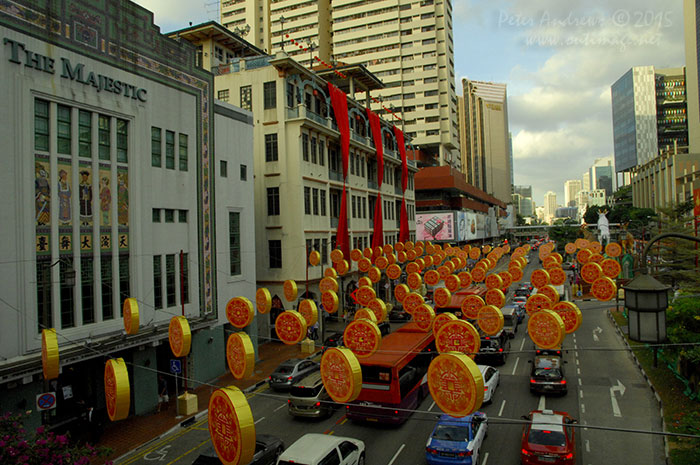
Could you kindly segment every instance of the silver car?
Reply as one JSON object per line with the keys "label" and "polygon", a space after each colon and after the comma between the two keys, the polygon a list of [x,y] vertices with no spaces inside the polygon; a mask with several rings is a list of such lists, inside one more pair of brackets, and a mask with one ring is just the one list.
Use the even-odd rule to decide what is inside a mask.
{"label": "silver car", "polygon": [[288,390],[297,382],[312,372],[320,370],[320,364],[311,360],[301,359],[291,359],[280,364],[270,376],[269,381],[270,387],[276,390]]}
{"label": "silver car", "polygon": [[290,390],[290,396],[288,400],[288,411],[290,415],[301,417],[312,417],[316,418],[330,416],[337,405],[331,399],[324,386],[320,371],[317,371],[310,374],[292,386]]}

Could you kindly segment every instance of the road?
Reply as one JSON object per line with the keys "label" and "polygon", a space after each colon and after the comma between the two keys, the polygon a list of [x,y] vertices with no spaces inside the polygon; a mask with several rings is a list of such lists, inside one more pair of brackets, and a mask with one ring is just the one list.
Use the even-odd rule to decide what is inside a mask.
{"label": "road", "polygon": [[[606,312],[610,304],[598,302],[579,302],[584,321],[576,334],[567,336],[564,345],[565,372],[569,388],[565,397],[545,397],[531,394],[528,387],[533,345],[526,334],[526,321],[521,324],[511,344],[510,353],[505,364],[500,367],[501,381],[492,403],[481,408],[489,417],[489,435],[479,456],[479,464],[518,464],[522,425],[506,423],[539,407],[567,412],[580,421],[576,436],[578,465],[613,463],[657,464],[665,462],[662,436],[592,429],[585,426],[596,426],[660,431],[659,407],[648,386],[621,343]],[[347,420],[341,408],[329,418],[321,420],[296,419],[287,414],[287,397],[264,386],[248,396],[257,432],[281,437],[287,447],[303,434],[312,432],[354,437],[365,441],[368,465],[425,464],[425,444],[440,412],[429,396],[406,423],[398,427],[359,423]],[[190,465],[200,453],[210,445],[207,421],[205,417],[197,423],[149,445],[117,463],[121,465]],[[525,276],[538,266],[536,256],[532,255]]]}

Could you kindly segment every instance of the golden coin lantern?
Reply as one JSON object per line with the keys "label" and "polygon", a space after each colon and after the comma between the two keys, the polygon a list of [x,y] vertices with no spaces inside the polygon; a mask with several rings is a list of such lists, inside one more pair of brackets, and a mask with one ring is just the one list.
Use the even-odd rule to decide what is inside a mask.
{"label": "golden coin lantern", "polygon": [[420,265],[415,262],[411,262],[406,265],[406,273],[408,274],[415,273],[419,273],[421,272]]}
{"label": "golden coin lantern", "polygon": [[534,294],[529,297],[526,302],[525,308],[528,314],[531,315],[545,309],[551,309],[552,303],[550,299],[546,295],[542,294]]}
{"label": "golden coin lantern", "polygon": [[339,289],[338,283],[336,279],[331,277],[325,277],[320,280],[319,289],[322,293],[328,291],[333,291],[337,293]]}
{"label": "golden coin lantern", "polygon": [[345,259],[343,252],[339,249],[335,249],[331,252],[330,256],[332,263],[336,263],[340,262]]}
{"label": "golden coin lantern", "polygon": [[424,304],[424,300],[423,296],[415,292],[410,292],[403,301],[404,310],[410,314],[420,305]]}
{"label": "golden coin lantern", "polygon": [[434,264],[434,260],[432,255],[428,255],[424,257],[423,258],[423,259],[425,267],[429,267],[433,265]]}
{"label": "golden coin lantern", "polygon": [[367,306],[371,300],[375,298],[376,294],[373,288],[369,286],[360,286],[357,291],[357,299],[362,306]]}
{"label": "golden coin lantern", "polygon": [[555,252],[551,254],[550,257],[554,257],[559,264],[561,265],[563,261],[563,256],[562,258],[561,254]]}
{"label": "golden coin lantern", "polygon": [[410,288],[414,290],[419,289],[422,285],[422,279],[420,274],[416,272],[412,273],[410,273],[407,277],[407,283]]}
{"label": "golden coin lantern", "polygon": [[607,277],[601,277],[592,283],[591,288],[591,294],[597,299],[601,301],[608,301],[614,298],[617,292],[617,288],[615,282],[611,278]]}
{"label": "golden coin lantern", "polygon": [[591,243],[590,241],[588,248],[592,250],[595,254],[599,254],[601,253],[603,248],[599,241],[593,241]]}
{"label": "golden coin lantern", "polygon": [[379,256],[375,261],[376,266],[379,270],[383,270],[386,269],[389,264],[389,260],[388,258],[384,256]]}
{"label": "golden coin lantern", "polygon": [[410,291],[410,290],[407,285],[403,284],[398,284],[394,289],[394,295],[397,301],[403,303],[405,298],[409,295]]}
{"label": "golden coin lantern", "polygon": [[59,375],[59,350],[55,328],[42,329],[42,361],[43,375],[45,380],[57,379]]}
{"label": "golden coin lantern", "polygon": [[369,301],[368,307],[374,314],[376,316],[377,322],[382,322],[386,319],[387,315],[386,304],[382,299],[376,298]]}
{"label": "golden coin lantern", "polygon": [[564,323],[566,335],[575,332],[579,327],[582,321],[582,314],[579,308],[573,303],[566,301],[561,301],[554,305],[552,310],[559,315]]}
{"label": "golden coin lantern", "polygon": [[367,247],[363,249],[363,256],[371,259],[373,255],[373,250],[371,247]]}
{"label": "golden coin lantern", "polygon": [[372,281],[369,277],[365,276],[358,278],[358,287],[360,287],[367,286],[372,287]]}
{"label": "golden coin lantern", "polygon": [[484,297],[484,300],[487,305],[492,305],[501,308],[505,305],[506,299],[504,293],[499,289],[494,288],[487,291]]}
{"label": "golden coin lantern", "polygon": [[473,282],[482,282],[486,278],[486,274],[485,270],[481,267],[474,267],[471,272],[471,275]]}
{"label": "golden coin lantern", "polygon": [[335,268],[329,267],[330,268],[326,268],[324,272],[324,277],[334,278],[334,279],[338,277],[337,272]]}
{"label": "golden coin lantern", "polygon": [[241,296],[230,299],[226,306],[226,315],[229,322],[235,327],[241,329],[249,325],[253,320],[255,314],[252,302],[245,297],[239,297]]}
{"label": "golden coin lantern", "polygon": [[442,325],[443,325],[449,321],[454,321],[458,320],[457,316],[450,312],[444,312],[436,315],[433,321],[432,331],[436,334]]}
{"label": "golden coin lantern", "polygon": [[472,319],[477,319],[479,309],[485,305],[484,300],[480,296],[474,295],[468,295],[463,301],[461,306],[461,310],[465,318]]}
{"label": "golden coin lantern", "polygon": [[105,401],[107,413],[111,421],[116,421],[124,419],[128,416],[130,405],[130,384],[126,364],[122,358],[118,358],[108,360],[105,365],[104,377],[105,395]]}
{"label": "golden coin lantern", "polygon": [[576,258],[578,262],[578,263],[583,264],[587,263],[590,259],[592,252],[588,249],[580,249],[577,254]]}
{"label": "golden coin lantern", "polygon": [[617,243],[612,242],[606,245],[605,249],[605,253],[609,256],[614,258],[620,256],[622,252],[622,250],[621,246]]}
{"label": "golden coin lantern", "polygon": [[385,244],[383,247],[383,251],[384,255],[388,255],[387,256],[393,253],[394,251],[394,247],[390,244]]}
{"label": "golden coin lantern", "polygon": [[430,331],[435,317],[435,313],[432,307],[426,304],[422,304],[417,307],[412,313],[412,319],[416,324],[418,328],[424,331]]}
{"label": "golden coin lantern", "polygon": [[434,302],[436,307],[441,308],[447,307],[451,301],[451,295],[450,291],[446,288],[440,288],[435,289],[433,297]]}
{"label": "golden coin lantern", "polygon": [[297,283],[293,280],[286,280],[283,284],[283,289],[285,298],[288,302],[292,302],[297,300],[298,294]]}
{"label": "golden coin lantern", "polygon": [[378,283],[381,278],[381,272],[379,268],[377,267],[371,267],[368,271],[368,276],[372,282],[373,283]]}
{"label": "golden coin lantern", "polygon": [[550,283],[555,286],[563,285],[566,282],[567,278],[566,272],[562,268],[558,267],[553,267],[547,270],[549,274],[550,279]]}
{"label": "golden coin lantern", "polygon": [[397,260],[399,263],[403,263],[407,261],[407,256],[406,252],[402,251],[399,251],[397,254]]}
{"label": "golden coin lantern", "polygon": [[395,264],[392,264],[387,267],[386,272],[387,275],[390,279],[395,280],[399,279],[401,275],[401,269],[399,265]]}
{"label": "golden coin lantern", "polygon": [[336,292],[332,290],[327,290],[321,294],[321,300],[324,310],[329,313],[334,313],[338,310],[339,304],[339,300]]}
{"label": "golden coin lantern", "polygon": [[124,300],[123,307],[123,320],[126,333],[130,335],[137,334],[139,329],[139,310],[137,300],[134,298],[128,298]]}
{"label": "golden coin lantern", "polygon": [[600,264],[604,259],[603,255],[602,255],[598,253],[593,253],[590,257],[589,262]]}
{"label": "golden coin lantern", "polygon": [[425,262],[423,258],[417,258],[415,261],[415,262],[419,267],[419,272],[425,268],[426,268]]}
{"label": "golden coin lantern", "polygon": [[509,271],[503,271],[498,273],[502,281],[502,287],[499,289],[505,289],[509,288],[513,281],[512,276]]}
{"label": "golden coin lantern", "polygon": [[169,333],[169,342],[172,353],[176,357],[183,357],[189,354],[191,347],[191,330],[187,319],[183,316],[173,316],[170,321],[168,335]]}
{"label": "golden coin lantern", "polygon": [[417,254],[415,250],[413,248],[412,250],[408,250],[406,253],[406,256],[407,260],[412,261],[416,260],[417,256]]}
{"label": "golden coin lantern", "polygon": [[613,279],[617,278],[621,271],[621,267],[619,263],[613,259],[610,258],[606,259],[600,264],[604,275],[609,278]]}
{"label": "golden coin lantern", "polygon": [[434,401],[442,411],[454,417],[463,417],[472,413],[482,406],[484,394],[484,381],[478,366],[467,356],[457,353],[444,353],[434,358],[430,365],[427,376],[429,390]]}
{"label": "golden coin lantern", "polygon": [[363,258],[363,255],[361,250],[356,248],[357,249],[353,249],[350,253],[350,256],[351,260],[357,262]]}
{"label": "golden coin lantern", "polygon": [[397,242],[394,247],[394,250],[398,253],[404,251],[405,247],[405,244],[402,242]]}
{"label": "golden coin lantern", "polygon": [[381,246],[375,246],[372,250],[373,254],[373,258],[374,256],[375,258],[381,256],[383,253],[383,247]]}
{"label": "golden coin lantern", "polygon": [[256,436],[253,416],[245,395],[235,386],[230,386],[215,390],[210,397],[208,408],[208,419],[210,438],[217,455],[223,465],[235,465],[249,463],[254,457],[256,446]]}
{"label": "golden coin lantern", "polygon": [[492,248],[490,245],[486,245],[482,246],[482,252],[485,254],[487,254],[491,252]]}
{"label": "golden coin lantern", "polygon": [[351,350],[359,358],[365,358],[370,356],[375,353],[381,343],[381,333],[375,321],[367,319],[356,319],[350,322],[344,330],[343,339],[344,346]]}
{"label": "golden coin lantern", "polygon": [[409,241],[405,242],[405,249],[406,251],[410,251],[414,249],[415,245],[412,241]]}
{"label": "golden coin lantern", "polygon": [[512,281],[515,282],[519,282],[523,277],[523,272],[521,268],[520,268],[514,267],[516,268],[510,268],[509,271],[510,275],[511,273]]}
{"label": "golden coin lantern", "polygon": [[372,266],[372,263],[370,259],[365,257],[361,259],[358,263],[358,268],[361,272],[366,273],[369,271]]}
{"label": "golden coin lantern", "polygon": [[255,353],[253,345],[248,334],[241,332],[235,332],[230,335],[227,340],[226,351],[226,355],[228,366],[232,374],[235,379],[241,379],[249,377],[253,372],[255,361]]}
{"label": "golden coin lantern", "polygon": [[560,267],[559,263],[556,258],[552,255],[550,255],[542,263],[544,270],[545,268],[548,272],[550,267]]}
{"label": "golden coin lantern", "polygon": [[271,309],[271,294],[267,288],[259,288],[256,292],[256,306],[258,313],[263,314],[268,313]]}
{"label": "golden coin lantern", "polygon": [[477,318],[477,323],[480,329],[487,335],[495,335],[503,329],[504,319],[502,312],[498,307],[491,305],[485,305],[479,310]]}
{"label": "golden coin lantern", "polygon": [[349,268],[349,264],[346,260],[342,260],[333,264],[336,268],[338,274],[342,276],[343,275],[348,272]]}
{"label": "golden coin lantern", "polygon": [[334,347],[329,349],[322,355],[320,371],[324,386],[331,399],[338,403],[345,403],[354,401],[358,397],[362,387],[362,375],[361,366],[355,354],[349,348],[336,348]]}
{"label": "golden coin lantern", "polygon": [[446,262],[446,264],[439,266],[437,270],[440,276],[440,279],[444,279],[452,273],[452,269],[450,267],[447,263],[451,263],[450,262]]}
{"label": "golden coin lantern", "polygon": [[426,271],[424,276],[424,280],[427,285],[434,286],[440,281],[440,275],[438,271],[436,270],[430,270]]}
{"label": "golden coin lantern", "polygon": [[568,243],[565,245],[565,249],[566,253],[571,254],[575,253],[577,249],[576,244],[572,243]]}
{"label": "golden coin lantern", "polygon": [[458,276],[460,280],[460,286],[463,288],[469,287],[472,283],[472,277],[470,272],[466,271],[458,272]]}
{"label": "golden coin lantern", "polygon": [[390,265],[394,264],[397,262],[397,258],[395,254],[394,253],[390,253],[392,254],[387,255],[388,263]]}
{"label": "golden coin lantern", "polygon": [[538,293],[547,296],[550,300],[552,304],[556,304],[560,300],[560,296],[554,286],[548,284],[538,289]]}
{"label": "golden coin lantern", "polygon": [[300,302],[299,307],[299,313],[305,318],[307,328],[313,326],[318,320],[318,310],[316,304],[313,300],[309,299],[305,299]]}
{"label": "golden coin lantern", "polygon": [[485,284],[487,289],[501,289],[503,285],[503,282],[501,277],[497,274],[489,274],[485,279]]}
{"label": "golden coin lantern", "polygon": [[544,286],[548,284],[550,279],[549,274],[546,270],[542,269],[536,269],[531,273],[530,281],[534,287],[539,288]]}
{"label": "golden coin lantern", "polygon": [[469,257],[473,260],[475,260],[479,258],[481,254],[481,250],[475,247],[469,251]]}
{"label": "golden coin lantern", "polygon": [[452,352],[459,352],[468,356],[473,359],[480,348],[480,335],[474,326],[470,323],[466,321],[459,319],[454,321],[449,321],[442,325],[435,336],[436,346],[439,353]]}
{"label": "golden coin lantern", "polygon": [[581,276],[583,280],[587,283],[592,283],[603,275],[602,267],[598,264],[593,262],[588,262],[581,267]]}
{"label": "golden coin lantern", "polygon": [[445,285],[448,290],[453,293],[458,291],[459,290],[461,286],[461,282],[460,278],[456,275],[455,274],[451,274],[445,278]]}
{"label": "golden coin lantern", "polygon": [[543,349],[550,349],[560,347],[565,336],[565,328],[564,323],[560,316],[555,311],[545,309],[530,315],[528,323],[528,333],[535,345]]}
{"label": "golden coin lantern", "polygon": [[355,312],[354,320],[358,320],[363,319],[371,321],[375,323],[379,322],[378,321],[376,316],[374,312],[368,308],[361,308]]}
{"label": "golden coin lantern", "polygon": [[312,251],[309,255],[309,264],[313,266],[315,266],[319,265],[320,261],[320,253],[317,251]]}
{"label": "golden coin lantern", "polygon": [[288,345],[296,344],[302,341],[307,335],[307,327],[305,318],[298,311],[287,310],[279,314],[275,321],[275,330],[278,337],[282,342]]}

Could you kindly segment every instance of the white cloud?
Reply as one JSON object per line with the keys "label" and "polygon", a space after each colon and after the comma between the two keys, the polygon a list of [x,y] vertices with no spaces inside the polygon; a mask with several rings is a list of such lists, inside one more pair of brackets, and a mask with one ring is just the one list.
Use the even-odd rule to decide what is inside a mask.
{"label": "white cloud", "polygon": [[132,0],[138,4],[154,13],[154,23],[160,27],[162,32],[168,32],[188,27],[190,22],[194,25],[212,20],[220,21],[218,14],[218,1],[214,0],[209,1],[201,0]]}

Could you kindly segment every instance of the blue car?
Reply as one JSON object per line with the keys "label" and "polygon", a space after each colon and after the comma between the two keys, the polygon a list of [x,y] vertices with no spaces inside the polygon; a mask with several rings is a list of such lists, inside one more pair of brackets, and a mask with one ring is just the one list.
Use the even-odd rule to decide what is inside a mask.
{"label": "blue car", "polygon": [[485,413],[477,412],[459,419],[445,414],[440,417],[426,444],[426,458],[429,465],[440,465],[463,464],[470,465],[479,463],[480,449],[487,434],[487,417]]}

